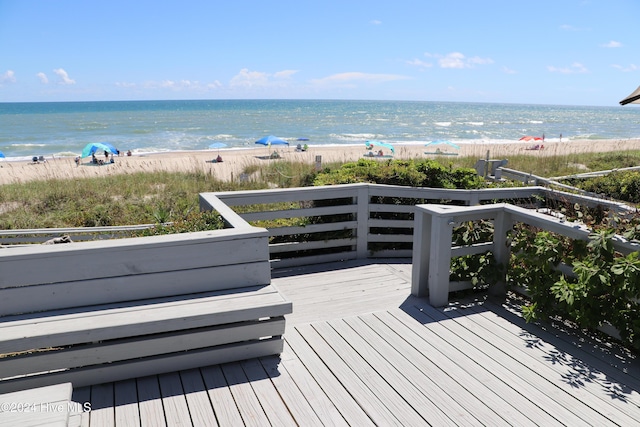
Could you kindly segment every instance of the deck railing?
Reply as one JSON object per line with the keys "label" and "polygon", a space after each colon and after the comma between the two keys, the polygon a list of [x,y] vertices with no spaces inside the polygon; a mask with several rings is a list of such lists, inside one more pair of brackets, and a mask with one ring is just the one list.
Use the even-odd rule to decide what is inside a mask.
{"label": "deck railing", "polygon": [[571,204],[576,203],[589,207],[600,206],[613,211],[629,211],[629,207],[624,204],[537,187],[472,190],[460,190],[408,187],[374,184],[347,184],[342,185],[284,189],[206,193],[200,194],[200,206],[202,210],[214,210],[220,213],[229,227],[237,227],[245,221],[268,229],[270,237],[269,251],[272,264],[283,267],[358,258],[411,257],[413,253],[415,204],[432,203],[471,206],[507,201],[534,208],[542,198]]}
{"label": "deck railing", "polygon": [[[430,204],[416,206],[415,227],[413,251],[412,294],[418,296],[428,296],[431,304],[435,306],[447,305],[449,292],[469,288],[472,284],[463,282],[449,282],[451,258],[465,255],[492,252],[497,262],[503,265],[508,265],[510,250],[507,240],[507,235],[515,223],[520,222],[578,240],[587,240],[591,232],[584,224],[566,221],[561,217],[557,217],[512,205],[503,203],[470,207],[434,205]],[[452,247],[452,230],[455,225],[463,222],[489,220],[494,223],[494,233],[492,242],[461,247]],[[628,241],[621,236],[616,236],[613,240],[613,245],[616,250],[625,255],[640,250],[640,244]],[[492,293],[502,294],[505,290],[504,278],[490,287]]]}

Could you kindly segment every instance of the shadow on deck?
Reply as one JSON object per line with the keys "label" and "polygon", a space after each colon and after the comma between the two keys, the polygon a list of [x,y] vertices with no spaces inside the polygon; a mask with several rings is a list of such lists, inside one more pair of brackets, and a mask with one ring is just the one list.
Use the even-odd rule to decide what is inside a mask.
{"label": "shadow on deck", "polygon": [[479,295],[452,303],[444,309],[433,308],[424,300],[410,296],[410,261],[361,260],[273,271],[272,282],[293,303],[294,311],[288,318],[284,352],[280,355],[75,389],[74,403],[91,402],[91,411],[73,415],[70,425],[259,425],[600,425],[636,425],[640,423],[640,367],[637,358],[614,344],[589,337],[564,325],[527,325],[519,314],[515,296],[498,303]]}

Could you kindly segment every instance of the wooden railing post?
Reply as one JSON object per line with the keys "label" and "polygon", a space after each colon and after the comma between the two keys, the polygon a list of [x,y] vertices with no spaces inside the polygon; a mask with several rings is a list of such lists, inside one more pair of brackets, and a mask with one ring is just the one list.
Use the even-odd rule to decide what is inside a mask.
{"label": "wooden railing post", "polygon": [[431,236],[431,215],[421,208],[416,206],[414,214],[413,254],[412,261],[412,283],[411,294],[418,297],[427,297],[429,290],[428,283]]}
{"label": "wooden railing post", "polygon": [[510,243],[507,237],[508,233],[513,229],[513,219],[511,214],[502,208],[497,211],[495,216],[494,223],[493,249],[495,260],[503,269],[500,275],[500,279],[489,287],[489,293],[492,295],[502,297],[506,294],[506,271],[509,265],[510,253]]}
{"label": "wooden railing post", "polygon": [[449,283],[451,258],[452,238],[452,231],[453,219],[446,216],[432,215],[430,230],[431,237],[429,253],[428,281],[429,295],[429,301],[432,306],[437,307],[443,306],[448,304]]}
{"label": "wooden railing post", "polygon": [[357,225],[356,248],[356,255],[358,259],[363,259],[367,258],[368,252],[368,240],[369,228],[368,224],[369,220],[369,184],[358,186],[356,195],[357,199]]}

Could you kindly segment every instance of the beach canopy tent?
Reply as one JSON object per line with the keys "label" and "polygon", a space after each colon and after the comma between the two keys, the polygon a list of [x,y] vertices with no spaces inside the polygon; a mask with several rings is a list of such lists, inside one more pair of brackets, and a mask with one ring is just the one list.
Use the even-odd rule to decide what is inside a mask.
{"label": "beach canopy tent", "polygon": [[99,151],[105,151],[109,152],[113,154],[117,154],[117,149],[110,144],[106,143],[89,143],[83,148],[81,156],[83,158],[88,157],[95,153]]}
{"label": "beach canopy tent", "polygon": [[5,158],[4,152],[3,154],[0,150],[0,158]]}
{"label": "beach canopy tent", "polygon": [[375,146],[382,147],[389,149],[392,153],[396,153],[394,148],[391,144],[379,141],[371,140],[365,142],[365,144],[367,149],[372,149],[374,145]]}
{"label": "beach canopy tent", "polygon": [[279,145],[287,145],[288,147],[289,143],[288,142],[282,139],[272,135],[270,135],[262,138],[254,142],[257,144],[266,145],[264,146]]}
{"label": "beach canopy tent", "polygon": [[640,104],[640,87],[638,87],[635,91],[621,101],[620,102],[621,105],[625,105],[631,103],[635,103]]}
{"label": "beach canopy tent", "polygon": [[110,152],[114,154],[118,154],[119,152],[119,151],[116,147],[111,144],[107,142],[100,142],[100,144],[102,144],[108,147]]}
{"label": "beach canopy tent", "polygon": [[452,142],[445,140],[435,140],[425,144],[425,146],[440,145],[446,145],[451,146],[451,147],[456,149],[460,149],[460,146]]}

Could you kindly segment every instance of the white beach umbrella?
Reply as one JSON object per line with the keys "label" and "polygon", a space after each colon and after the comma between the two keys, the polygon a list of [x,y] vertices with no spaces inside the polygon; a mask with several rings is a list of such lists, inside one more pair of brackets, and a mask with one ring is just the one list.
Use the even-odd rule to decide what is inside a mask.
{"label": "white beach umbrella", "polygon": [[634,92],[625,98],[621,101],[620,102],[621,105],[625,105],[631,103],[636,103],[640,104],[640,87],[638,87]]}

